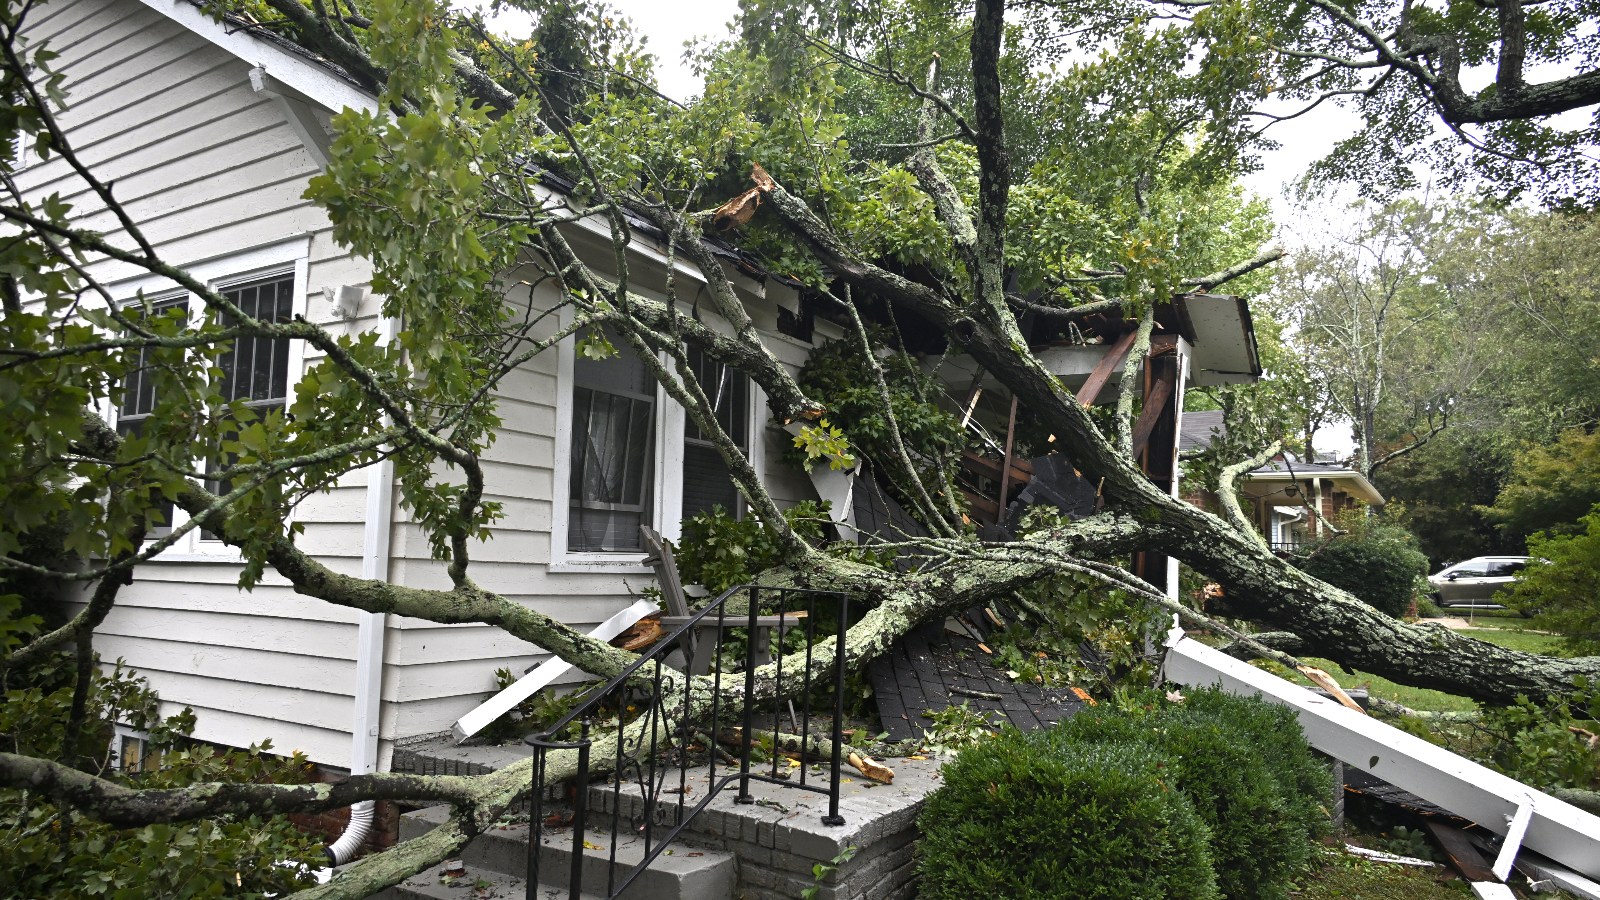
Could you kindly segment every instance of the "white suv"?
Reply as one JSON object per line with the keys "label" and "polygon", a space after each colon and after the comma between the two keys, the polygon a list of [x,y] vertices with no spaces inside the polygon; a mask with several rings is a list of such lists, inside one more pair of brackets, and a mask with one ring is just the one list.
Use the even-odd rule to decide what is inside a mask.
{"label": "white suv", "polygon": [[1500,604],[1491,601],[1495,593],[1514,582],[1518,574],[1529,564],[1529,556],[1486,556],[1474,558],[1452,565],[1428,577],[1429,583],[1437,593],[1439,605],[1448,607],[1458,605],[1492,607],[1499,608]]}

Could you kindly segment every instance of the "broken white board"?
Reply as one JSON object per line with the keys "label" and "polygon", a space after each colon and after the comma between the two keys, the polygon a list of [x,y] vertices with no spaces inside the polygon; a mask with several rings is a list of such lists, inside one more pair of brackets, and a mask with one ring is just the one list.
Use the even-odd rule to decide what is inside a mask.
{"label": "broken white board", "polygon": [[[454,741],[459,744],[480,731],[538,691],[546,687],[572,668],[571,664],[554,655],[459,719],[452,726]],[[609,641],[645,617],[660,611],[654,603],[641,599],[608,619],[591,632],[589,636],[602,641]]]}
{"label": "broken white board", "polygon": [[1349,710],[1333,701],[1187,637],[1175,626],[1167,640],[1163,669],[1167,680],[1196,687],[1217,685],[1234,694],[1253,695],[1293,709],[1310,745],[1352,767],[1366,771],[1495,833],[1507,836],[1512,855],[1523,845],[1589,878],[1600,877],[1600,818],[1371,717]]}

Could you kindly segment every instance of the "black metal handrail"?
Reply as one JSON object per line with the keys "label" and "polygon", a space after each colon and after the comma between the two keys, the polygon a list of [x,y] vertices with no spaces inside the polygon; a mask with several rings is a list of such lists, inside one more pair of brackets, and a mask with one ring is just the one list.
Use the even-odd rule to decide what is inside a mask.
{"label": "black metal handrail", "polygon": [[[577,751],[572,826],[573,844],[569,883],[570,900],[578,900],[582,887],[593,727],[596,715],[607,702],[615,703],[617,729],[610,825],[614,839],[620,832],[622,773],[631,766],[639,776],[643,806],[643,858],[619,879],[617,875],[617,839],[610,840],[605,896],[615,898],[628,888],[703,809],[729,784],[738,781],[737,804],[754,803],[749,787],[752,780],[827,794],[830,803],[823,824],[844,825],[839,813],[843,718],[845,637],[850,599],[844,592],[739,585],[722,593],[547,729],[524,739],[535,751],[527,868],[527,899],[534,900],[539,883],[548,753],[557,750]],[[761,656],[758,619],[763,601],[775,598],[779,652],[774,694],[783,698],[782,640],[787,627],[805,628],[803,684],[796,696],[803,711],[797,716],[791,701],[787,708],[803,742],[810,734],[814,682],[812,668],[819,598],[832,598],[838,615],[833,675],[831,772],[826,786],[807,783],[807,766],[800,765],[798,783],[779,777],[776,747],[770,776],[751,771],[755,724],[755,680],[750,677]],[[742,729],[736,771],[717,778],[718,738],[722,710],[723,647],[731,628],[743,626],[746,632],[743,677]],[[711,708],[705,716],[690,720],[692,677],[682,677],[682,697],[676,724],[665,721],[671,711],[662,690],[664,659],[681,646],[686,666],[691,658],[689,639],[714,639]],[[690,744],[701,735],[706,741],[707,794],[693,807],[686,804]],[[675,804],[663,805],[662,735],[676,738],[678,781]],[[750,602],[745,621],[727,616],[727,600],[746,592]],[[673,811],[671,828],[659,836],[654,833],[660,812]],[[781,733],[781,704],[773,712],[773,735]],[[629,726],[640,724],[634,748],[627,748]],[[796,595],[805,597],[804,615],[789,606]],[[580,730],[576,741],[560,738],[576,722]],[[629,692],[647,691],[647,701],[630,703]],[[631,721],[623,713],[643,708]],[[706,635],[711,617],[716,620],[712,635]],[[795,626],[786,626],[785,617],[794,616]]]}

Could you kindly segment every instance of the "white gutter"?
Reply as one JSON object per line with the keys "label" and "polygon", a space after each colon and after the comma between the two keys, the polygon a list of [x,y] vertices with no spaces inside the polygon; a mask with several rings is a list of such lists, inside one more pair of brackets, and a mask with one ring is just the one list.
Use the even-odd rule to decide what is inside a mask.
{"label": "white gutter", "polygon": [[[387,615],[383,613],[358,613],[356,680],[353,702],[352,737],[350,768],[351,775],[368,774],[378,771],[381,700]],[[389,575],[394,471],[392,460],[385,458],[367,468],[367,505],[363,543],[362,578],[387,581]],[[361,801],[352,806],[346,831],[326,850],[335,866],[349,861],[370,833],[375,811],[374,801]],[[398,319],[385,317],[379,323],[379,343],[385,345],[392,342],[399,327]]]}
{"label": "white gutter", "polygon": [[1169,681],[1195,686],[1219,685],[1233,694],[1254,695],[1294,710],[1310,744],[1321,752],[1374,775],[1506,838],[1495,872],[1506,872],[1519,847],[1523,845],[1588,877],[1600,877],[1600,818],[1465,758],[1360,713],[1185,636],[1182,630],[1176,627],[1168,635],[1164,672]]}

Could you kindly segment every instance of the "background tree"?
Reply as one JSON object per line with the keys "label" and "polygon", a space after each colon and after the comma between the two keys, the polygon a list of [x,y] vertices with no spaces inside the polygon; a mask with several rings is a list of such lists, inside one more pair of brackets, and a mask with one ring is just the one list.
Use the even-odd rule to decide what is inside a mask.
{"label": "background tree", "polygon": [[1455,0],[1422,6],[1402,0],[1217,2],[1206,0],[1151,0],[1174,16],[1236,18],[1248,23],[1252,39],[1237,46],[1269,81],[1279,102],[1259,116],[1266,125],[1295,118],[1326,102],[1340,103],[1359,111],[1364,126],[1313,167],[1313,174],[1326,181],[1347,180],[1366,193],[1386,198],[1421,185],[1423,167],[1446,188],[1486,185],[1499,192],[1583,203],[1594,195],[1595,173],[1589,161],[1600,135],[1600,126],[1588,112],[1600,98],[1591,5],[1582,0],[1548,2]]}
{"label": "background tree", "polygon": [[1576,522],[1576,528],[1565,533],[1537,533],[1528,540],[1528,553],[1537,559],[1512,586],[1509,593],[1512,604],[1535,616],[1536,624],[1562,635],[1568,648],[1574,653],[1594,653],[1600,650],[1600,505]]}
{"label": "background tree", "polygon": [[1581,531],[1587,526],[1580,520],[1600,499],[1600,434],[1573,429],[1564,433],[1554,442],[1545,446],[1531,445],[1515,457],[1509,476],[1488,512],[1489,517],[1502,529],[1508,541],[1520,544],[1536,531],[1559,535]]}
{"label": "background tree", "polygon": [[1353,219],[1341,230],[1323,231],[1296,254],[1295,261],[1276,285],[1268,307],[1287,321],[1288,341],[1341,416],[1352,424],[1356,447],[1352,466],[1370,478],[1382,467],[1428,443],[1455,420],[1468,413],[1483,371],[1479,321],[1485,314],[1482,292],[1473,289],[1472,269],[1442,255],[1445,248],[1465,255],[1472,240],[1469,224],[1478,219],[1471,207],[1399,201],[1381,208],[1359,203],[1347,209]]}

